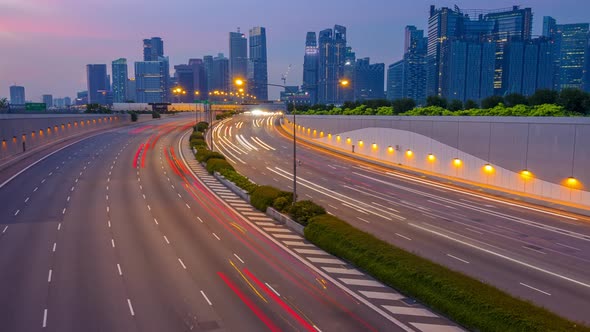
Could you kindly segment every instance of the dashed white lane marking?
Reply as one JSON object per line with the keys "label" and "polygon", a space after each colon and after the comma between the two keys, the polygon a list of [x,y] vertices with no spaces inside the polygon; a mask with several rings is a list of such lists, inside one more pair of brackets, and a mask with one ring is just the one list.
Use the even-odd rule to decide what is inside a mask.
{"label": "dashed white lane marking", "polygon": [[119,263],[117,263],[117,267],[119,275],[121,276],[123,275],[122,270]]}
{"label": "dashed white lane marking", "polygon": [[113,248],[115,248],[115,244],[114,239],[111,239],[111,244]]}
{"label": "dashed white lane marking", "polygon": [[3,235],[7,230],[8,228],[8,226],[5,226],[5,227],[2,232]]}
{"label": "dashed white lane marking", "polygon": [[34,192],[36,192],[38,189],[38,187],[35,187],[33,191]]}
{"label": "dashed white lane marking", "polygon": [[106,198],[106,200],[109,200],[109,195],[107,193]]}
{"label": "dashed white lane marking", "polygon": [[43,319],[42,323],[42,327],[45,328],[47,327],[47,321],[48,313],[48,309],[44,309]]}
{"label": "dashed white lane marking", "polygon": [[272,286],[267,283],[265,283],[266,286],[273,291],[276,295],[280,297],[280,295]]}
{"label": "dashed white lane marking", "polygon": [[41,183],[42,185],[45,181],[46,183],[46,179],[44,179],[46,178],[42,179]]}
{"label": "dashed white lane marking", "polygon": [[142,194],[144,200],[145,198],[146,200],[146,195],[144,194]]}
{"label": "dashed white lane marking", "polygon": [[360,217],[358,217],[356,218],[368,224],[369,223],[371,222],[367,220]]}
{"label": "dashed white lane marking", "polygon": [[135,316],[134,310],[131,302],[130,299],[127,299],[128,306],[131,314],[131,316]]}
{"label": "dashed white lane marking", "polygon": [[220,236],[218,236],[214,233],[212,233],[217,240],[222,240],[218,237]]}
{"label": "dashed white lane marking", "polygon": [[462,259],[450,254],[447,254],[447,256],[459,261],[464,262],[462,263],[470,264],[470,262],[463,259]]}
{"label": "dashed white lane marking", "polygon": [[238,255],[234,253],[233,255],[242,263],[244,264],[245,263]]}
{"label": "dashed white lane marking", "polygon": [[211,307],[212,305],[212,303],[211,302],[203,291],[201,290],[200,292],[206,301]]}
{"label": "dashed white lane marking", "polygon": [[411,241],[412,239],[406,236],[402,235],[398,233],[395,233],[396,236],[403,238],[407,240]]}
{"label": "dashed white lane marking", "polygon": [[402,299],[405,297],[399,293],[385,292],[361,291],[358,291],[362,294],[368,298],[374,299],[387,300],[393,300],[393,301]]}
{"label": "dashed white lane marking", "polygon": [[581,251],[581,249],[567,245],[559,243],[557,243],[555,244],[566,248],[567,248],[578,251]]}
{"label": "dashed white lane marking", "polygon": [[108,206],[107,205],[106,210],[107,213],[110,212],[110,207]]}
{"label": "dashed white lane marking", "polygon": [[56,245],[55,241],[52,248],[52,252],[55,252],[56,250]]}
{"label": "dashed white lane marking", "polygon": [[438,317],[438,316],[426,309],[422,308],[405,307],[384,305],[383,307],[389,311],[394,314],[407,315],[413,316],[434,317]]}
{"label": "dashed white lane marking", "polygon": [[29,201],[30,197],[27,197],[24,202],[25,203],[27,203]]}
{"label": "dashed white lane marking", "polygon": [[527,284],[520,282],[519,284],[523,286],[536,291],[546,295],[551,296],[551,294],[542,290],[539,289],[531,286]]}
{"label": "dashed white lane marking", "polygon": [[188,203],[185,203],[186,207],[190,209],[191,208]]}
{"label": "dashed white lane marking", "polygon": [[159,224],[156,218],[154,218],[154,221],[156,225],[160,225]]}
{"label": "dashed white lane marking", "polygon": [[314,263],[331,264],[345,265],[346,264],[342,261],[338,259],[332,258],[325,258],[311,257],[307,257],[307,259]]}
{"label": "dashed white lane marking", "polygon": [[75,188],[73,185],[70,190],[72,192],[73,192]]}
{"label": "dashed white lane marking", "polygon": [[63,213],[65,216],[66,209],[65,207],[62,211],[62,215]]}
{"label": "dashed white lane marking", "polygon": [[205,223],[204,222],[201,218],[197,216],[197,218],[201,223]]}
{"label": "dashed white lane marking", "polygon": [[52,279],[52,269],[49,269],[48,276],[48,280],[47,278],[48,283],[50,283]]}
{"label": "dashed white lane marking", "polygon": [[166,236],[164,235],[163,237],[168,245],[169,243],[170,245],[170,242]]}
{"label": "dashed white lane marking", "polygon": [[69,202],[71,198],[69,195],[67,198],[67,202]]}
{"label": "dashed white lane marking", "polygon": [[187,269],[185,265],[181,259],[179,257],[178,260],[179,262],[183,268],[184,269],[186,270]]}
{"label": "dashed white lane marking", "polygon": [[345,278],[339,278],[339,280],[349,285],[363,286],[372,287],[384,287],[384,285],[374,280],[355,279]]}
{"label": "dashed white lane marking", "polygon": [[111,223],[109,219],[107,222],[108,227],[111,228]]}
{"label": "dashed white lane marking", "polygon": [[150,205],[147,205],[148,210],[151,211],[151,209]]}
{"label": "dashed white lane marking", "polygon": [[17,216],[20,212],[19,208],[14,214],[14,216]]}
{"label": "dashed white lane marking", "polygon": [[363,275],[362,272],[359,271],[355,269],[340,268],[334,267],[326,267],[322,266],[321,268],[330,273],[340,274],[357,275]]}

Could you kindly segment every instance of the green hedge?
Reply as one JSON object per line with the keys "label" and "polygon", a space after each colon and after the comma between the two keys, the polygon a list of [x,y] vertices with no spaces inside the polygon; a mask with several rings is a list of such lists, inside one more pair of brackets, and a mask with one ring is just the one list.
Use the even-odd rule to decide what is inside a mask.
{"label": "green hedge", "polygon": [[313,217],[305,230],[305,237],[319,247],[354,264],[379,280],[409,296],[414,297],[428,306],[471,330],[486,331],[590,331],[590,329],[573,323],[531,303],[515,298],[491,286],[393,246],[365,232],[359,230],[330,214]]}
{"label": "green hedge", "polygon": [[228,180],[232,182],[239,187],[244,190],[251,194],[259,187],[252,182],[246,177],[240,174],[234,170],[227,169],[223,169],[218,172]]}
{"label": "green hedge", "polygon": [[196,139],[204,139],[204,134],[201,132],[197,131],[193,131],[193,132],[190,137],[191,140]]}
{"label": "green hedge", "polygon": [[326,214],[326,210],[322,207],[310,200],[301,200],[303,201],[298,201],[289,208],[288,213],[291,218],[300,224],[304,226],[308,225],[309,220],[314,217],[320,215]]}
{"label": "green hedge", "polygon": [[211,151],[207,149],[202,148],[201,150],[198,150],[196,156],[195,154],[196,159],[200,162],[205,162],[205,164],[209,160],[213,158],[220,159],[225,159],[225,155],[224,157],[221,153]]}
{"label": "green hedge", "polygon": [[281,196],[281,191],[278,189],[271,186],[260,186],[254,190],[251,195],[250,200],[251,205],[262,212],[266,212],[267,206],[272,206],[275,199]]}
{"label": "green hedge", "polygon": [[233,170],[234,168],[224,159],[214,158],[210,158],[207,162],[206,168],[209,173],[212,174],[217,171],[218,172],[223,169],[229,169]]}
{"label": "green hedge", "polygon": [[198,124],[194,127],[193,127],[195,131],[203,133],[201,132],[203,132],[208,129],[209,125],[208,122],[200,121],[202,122],[196,123]]}

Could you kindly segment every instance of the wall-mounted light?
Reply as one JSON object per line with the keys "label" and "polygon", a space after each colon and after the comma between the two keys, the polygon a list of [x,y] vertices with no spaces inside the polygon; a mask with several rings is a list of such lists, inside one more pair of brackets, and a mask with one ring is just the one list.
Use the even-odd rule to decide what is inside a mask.
{"label": "wall-mounted light", "polygon": [[412,157],[413,155],[413,151],[410,149],[409,148],[406,152],[406,156],[408,157]]}
{"label": "wall-mounted light", "polygon": [[453,160],[453,164],[457,167],[461,166],[462,162],[461,159],[457,158],[454,158]]}
{"label": "wall-mounted light", "polygon": [[376,143],[372,143],[372,149],[377,149],[377,147],[378,147]]}
{"label": "wall-mounted light", "polygon": [[533,176],[533,174],[527,169],[525,169],[520,172],[520,173],[523,178],[528,179],[532,178]]}
{"label": "wall-mounted light", "polygon": [[393,153],[394,152],[394,148],[392,146],[388,146],[388,152]]}
{"label": "wall-mounted light", "polygon": [[337,141],[340,141],[341,140],[341,136],[339,135],[336,136]]}
{"label": "wall-mounted light", "polygon": [[485,172],[490,173],[492,173],[494,170],[493,166],[491,164],[487,163],[488,164],[485,164],[483,168]]}
{"label": "wall-mounted light", "polygon": [[572,176],[573,177],[568,177],[566,181],[567,185],[571,187],[577,187],[579,185],[579,181],[575,178]]}
{"label": "wall-mounted light", "polygon": [[351,141],[350,137],[347,137],[346,141],[347,143],[351,143]]}
{"label": "wall-mounted light", "polygon": [[361,140],[359,140],[358,145],[361,146],[365,143]]}
{"label": "wall-mounted light", "polygon": [[432,162],[436,160],[436,158],[431,152],[427,157],[428,161]]}

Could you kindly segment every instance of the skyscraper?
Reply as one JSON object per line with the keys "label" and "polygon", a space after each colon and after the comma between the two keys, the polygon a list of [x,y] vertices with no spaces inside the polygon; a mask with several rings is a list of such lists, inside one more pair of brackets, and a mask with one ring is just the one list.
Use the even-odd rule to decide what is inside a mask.
{"label": "skyscraper", "polygon": [[385,97],[384,88],[384,75],[385,67],[384,63],[370,64],[370,58],[364,58],[356,60],[354,79],[354,101],[359,100],[382,99]]}
{"label": "skyscraper", "polygon": [[112,83],[113,101],[116,103],[124,103],[127,99],[127,86],[128,74],[127,59],[123,58],[112,61],[112,73],[113,85]]}
{"label": "skyscraper", "polygon": [[248,77],[248,81],[250,94],[254,95],[258,100],[268,100],[268,84],[267,59],[266,36],[266,31],[264,27],[255,27],[249,30],[250,57],[250,61],[252,68],[252,73],[251,77]]}
{"label": "skyscraper", "polygon": [[206,77],[206,79],[207,93],[206,93],[201,96],[204,99],[208,99],[208,92],[212,91],[213,82],[212,80],[213,60],[213,56],[209,55],[205,55],[203,58],[203,64]]}
{"label": "skyscraper", "polygon": [[25,103],[25,89],[23,86],[19,86],[13,85],[14,86],[10,86],[10,103],[13,105],[24,105]]}
{"label": "skyscraper", "polygon": [[230,79],[232,82],[236,79],[246,79],[247,77],[248,60],[247,51],[247,41],[246,36],[238,30],[238,32],[229,32],[229,67]]}
{"label": "skyscraper", "polygon": [[193,87],[191,101],[200,99],[208,94],[208,75],[206,71],[205,62],[201,59],[189,59],[188,65],[192,68],[193,74]]}
{"label": "skyscraper", "polygon": [[190,65],[182,64],[174,66],[175,72],[174,76],[176,81],[176,86],[172,86],[173,89],[177,87],[182,90],[186,91],[186,94],[176,95],[172,95],[172,101],[177,102],[181,102],[188,103],[193,101],[194,89],[194,74],[193,69]]}
{"label": "skyscraper", "polygon": [[70,107],[72,103],[71,102],[71,98],[69,97],[64,97],[64,106],[66,107]]}
{"label": "skyscraper", "polygon": [[107,99],[106,95],[108,90],[107,87],[107,73],[106,64],[90,64],[86,66],[87,72],[87,80],[88,102],[90,104],[107,104]]}
{"label": "skyscraper", "polygon": [[537,39],[523,40],[517,38],[513,38],[505,45],[504,70],[504,85],[506,88],[505,93],[517,93],[525,95],[532,95],[538,89],[552,89],[552,60],[551,43],[549,39],[542,37]]}
{"label": "skyscraper", "polygon": [[127,79],[126,90],[126,101],[129,101],[136,102],[137,99],[136,94],[136,82],[134,77]]}
{"label": "skyscraper", "polygon": [[162,39],[159,37],[153,37],[150,39],[143,39],[143,55],[144,61],[158,61],[158,58],[164,56],[164,48]]}
{"label": "skyscraper", "polygon": [[[426,59],[428,38],[424,38],[424,31],[416,29],[414,26],[407,26],[405,29],[404,54],[403,59],[393,64],[388,67],[387,82],[387,98],[391,100],[402,98],[409,98],[414,99],[419,104],[424,102],[426,98],[426,84],[427,74]],[[395,81],[399,79],[403,81]]]}
{"label": "skyscraper", "polygon": [[557,91],[566,88],[574,88],[590,90],[590,83],[587,76],[587,67],[590,62],[590,53],[589,42],[590,32],[588,23],[566,24],[556,24],[556,21],[550,17],[544,17],[544,22],[543,31],[545,36],[553,39],[554,87]]}
{"label": "skyscraper", "polygon": [[42,102],[46,104],[46,108],[48,109],[53,107],[53,96],[50,94],[45,94],[43,95],[42,96]]}
{"label": "skyscraper", "polygon": [[319,32],[318,41],[319,54],[318,69],[318,103],[328,104],[332,103],[336,103],[336,91],[334,84],[337,78],[336,65],[335,49],[332,29],[326,29]]}
{"label": "skyscraper", "polygon": [[221,52],[218,56],[213,58],[211,65],[211,87],[209,88],[209,92],[217,90],[228,91],[230,86],[229,71],[229,61]]}
{"label": "skyscraper", "polygon": [[306,38],[304,59],[303,72],[303,83],[302,90],[308,93],[312,104],[317,104],[318,76],[318,65],[319,57],[316,34],[315,32],[307,32]]}
{"label": "skyscraper", "polygon": [[406,71],[407,64],[405,60],[400,60],[390,65],[389,65],[387,73],[387,99],[394,100],[404,98],[409,98],[406,89],[407,78]]}
{"label": "skyscraper", "polygon": [[167,58],[160,57],[158,61],[151,61],[135,62],[136,102],[143,103],[158,103],[167,102],[168,100],[169,63]]}

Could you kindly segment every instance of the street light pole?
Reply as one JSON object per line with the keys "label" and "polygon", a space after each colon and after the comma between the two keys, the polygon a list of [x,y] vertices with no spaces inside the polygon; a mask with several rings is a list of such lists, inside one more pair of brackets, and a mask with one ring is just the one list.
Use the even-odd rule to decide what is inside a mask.
{"label": "street light pole", "polygon": [[297,181],[297,169],[296,148],[296,110],[295,103],[293,103],[293,198],[292,200],[294,205],[296,203],[297,199],[296,191]]}

